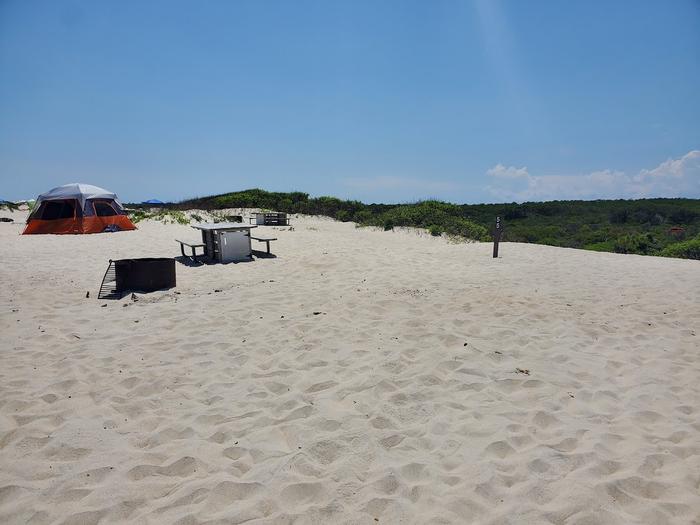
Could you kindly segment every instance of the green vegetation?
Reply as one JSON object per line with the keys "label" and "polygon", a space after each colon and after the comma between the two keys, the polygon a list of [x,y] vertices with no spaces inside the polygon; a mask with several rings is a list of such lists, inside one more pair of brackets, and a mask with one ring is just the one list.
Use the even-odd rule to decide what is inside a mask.
{"label": "green vegetation", "polygon": [[281,193],[253,189],[244,191],[188,200],[172,205],[172,209],[182,210],[191,209],[217,210],[227,208],[260,208],[284,212],[327,216],[342,221],[351,221],[363,226],[374,226],[389,230],[402,226],[425,228],[434,236],[445,234],[461,238],[483,241],[489,239],[496,216],[501,216],[504,227],[503,241],[525,242],[601,251],[698,259],[698,245],[700,237],[700,200],[686,199],[601,200],[593,201],[556,201],[540,203],[459,205],[431,200],[408,204],[365,204],[358,201],[347,201],[325,196],[313,198],[302,192]]}
{"label": "green vegetation", "polygon": [[0,210],[7,209],[5,210],[11,211],[15,211],[19,209],[19,205],[12,202],[6,201],[0,201]]}
{"label": "green vegetation", "polygon": [[185,225],[190,224],[190,219],[183,211],[171,209],[164,209],[163,208],[156,210],[144,210],[146,209],[129,210],[128,213],[130,220],[135,224],[145,220],[152,220],[162,222],[166,224],[173,223]]}
{"label": "green vegetation", "polygon": [[343,222],[352,221],[364,226],[376,226],[388,230],[401,226],[427,228],[434,235],[447,234],[473,240],[488,240],[488,230],[463,216],[460,206],[436,201],[424,201],[407,205],[365,204],[359,201],[346,201],[333,197],[325,196],[310,198],[308,194],[299,192],[284,193],[270,192],[258,189],[249,190],[184,201],[176,205],[180,209],[194,209],[253,208],[267,209],[290,213],[327,216]]}
{"label": "green vegetation", "polygon": [[34,208],[36,204],[36,200],[30,200],[28,201],[20,201],[16,202],[4,201],[0,201],[0,209],[5,209],[9,211],[17,211],[21,209],[25,206],[30,213]]}
{"label": "green vegetation", "polygon": [[386,230],[390,230],[397,226],[426,228],[433,235],[437,236],[443,233],[468,239],[483,241],[488,240],[489,236],[486,228],[462,216],[460,206],[436,201],[422,201],[414,204],[397,206],[371,217],[365,219],[364,223],[369,225],[380,226]]}
{"label": "green vegetation", "polygon": [[[214,211],[210,211],[211,220],[215,223],[228,222],[242,222],[242,216],[233,215],[227,214],[223,212]],[[192,218],[198,217],[197,222],[202,222],[202,217],[198,215],[192,215]]]}
{"label": "green vegetation", "polygon": [[661,256],[670,257],[690,259],[700,260],[700,237],[683,242],[671,244],[659,252]]}

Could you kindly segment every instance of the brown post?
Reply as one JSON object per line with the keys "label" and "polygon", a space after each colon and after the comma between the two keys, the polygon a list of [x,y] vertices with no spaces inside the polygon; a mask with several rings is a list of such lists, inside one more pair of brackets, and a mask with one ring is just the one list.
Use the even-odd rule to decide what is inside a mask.
{"label": "brown post", "polygon": [[498,251],[500,239],[502,232],[502,228],[500,218],[501,217],[497,216],[496,221],[494,232],[493,258],[498,258]]}

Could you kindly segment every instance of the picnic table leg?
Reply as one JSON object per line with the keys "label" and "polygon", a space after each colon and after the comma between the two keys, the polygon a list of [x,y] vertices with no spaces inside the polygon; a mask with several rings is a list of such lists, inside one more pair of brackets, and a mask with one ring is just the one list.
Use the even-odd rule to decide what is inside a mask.
{"label": "picnic table leg", "polygon": [[185,253],[184,244],[180,242],[181,252],[182,256],[187,259],[195,263],[199,262],[197,257],[198,257],[196,253],[196,249],[193,245],[189,247],[192,253],[193,254],[189,255]]}
{"label": "picnic table leg", "polygon": [[267,252],[267,254],[270,254],[270,242],[268,239],[266,242]]}

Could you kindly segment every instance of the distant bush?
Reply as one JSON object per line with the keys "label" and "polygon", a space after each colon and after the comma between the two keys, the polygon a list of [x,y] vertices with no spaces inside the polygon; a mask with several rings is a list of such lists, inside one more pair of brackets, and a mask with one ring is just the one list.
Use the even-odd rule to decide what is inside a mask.
{"label": "distant bush", "polygon": [[340,210],[336,212],[335,216],[336,220],[344,222],[347,222],[351,220],[351,216],[349,212],[346,210]]}
{"label": "distant bush", "polygon": [[652,254],[658,251],[659,247],[657,243],[651,234],[630,234],[618,238],[614,243],[614,251],[617,253],[646,255]]}
{"label": "distant bush", "polygon": [[166,221],[169,215],[170,220],[179,224],[186,225],[190,223],[190,220],[183,212],[175,210],[170,211],[163,214],[163,219]]}
{"label": "distant bush", "polygon": [[686,241],[669,245],[660,252],[660,256],[688,259],[700,260],[700,238],[697,238]]}
{"label": "distant bush", "polygon": [[562,214],[563,209],[561,204],[556,201],[551,202],[535,203],[527,203],[527,206],[535,213],[544,216],[553,216]]}
{"label": "distant bush", "polygon": [[603,241],[605,242],[600,242],[587,244],[582,247],[585,249],[594,251],[605,252],[614,252],[614,242],[610,241]]}
{"label": "distant bush", "polygon": [[353,221],[359,224],[365,224],[371,221],[373,216],[371,212],[367,210],[360,210],[354,214]]}
{"label": "distant bush", "polygon": [[631,214],[631,218],[634,222],[642,224],[645,223],[650,223],[653,219],[656,214],[655,210],[646,208],[640,208],[635,211]]}
{"label": "distant bush", "polygon": [[617,210],[610,212],[609,219],[612,224],[623,224],[627,222],[629,218],[629,211],[625,209],[626,210]]}
{"label": "distant bush", "polygon": [[131,221],[136,224],[145,220],[153,220],[165,223],[165,224],[172,223],[183,224],[183,225],[190,223],[190,219],[182,211],[165,209],[160,209],[156,211],[138,210],[131,210],[128,214]]}
{"label": "distant bush", "polygon": [[509,208],[505,211],[503,215],[505,220],[510,220],[523,219],[527,217],[527,212],[525,208],[516,206],[516,207]]}
{"label": "distant bush", "polygon": [[147,212],[142,210],[129,210],[128,213],[129,219],[135,224],[149,217],[151,215]]}
{"label": "distant bush", "polygon": [[550,246],[558,246],[556,247],[562,246],[561,241],[562,243],[561,239],[559,239],[551,237],[545,237],[539,241],[539,244],[542,244]]}
{"label": "distant bush", "polygon": [[673,223],[678,224],[688,224],[693,222],[700,218],[700,213],[691,210],[683,209],[676,209],[669,214],[669,218]]}
{"label": "distant bush", "polygon": [[6,201],[0,201],[0,209],[6,209],[10,211],[15,211],[19,209],[19,205],[12,202]]}
{"label": "distant bush", "polygon": [[469,220],[461,218],[450,218],[442,224],[446,233],[477,241],[489,241],[489,235],[486,228]]}
{"label": "distant bush", "polygon": [[254,208],[267,209],[291,213],[296,212],[301,212],[302,205],[308,200],[308,194],[299,192],[282,193],[274,192],[269,192],[259,189],[250,189],[248,190],[189,200],[179,204],[178,207],[185,205],[203,209],[246,208]]}
{"label": "distant bush", "polygon": [[433,236],[440,236],[444,231],[444,230],[441,226],[437,225],[431,225],[428,229],[429,233]]}
{"label": "distant bush", "polygon": [[526,229],[518,235],[514,235],[510,228],[506,224],[505,229],[505,235],[507,240],[522,241],[536,243],[541,243],[545,239],[562,239],[564,236],[559,227],[554,225],[546,226],[534,226]]}
{"label": "distant bush", "polygon": [[423,201],[416,203],[396,206],[384,212],[369,222],[381,226],[386,230],[390,230],[397,226],[415,227],[428,229],[432,232],[445,233],[474,240],[484,240],[489,236],[485,228],[469,220],[459,216],[461,210],[459,206],[452,204],[436,201]]}

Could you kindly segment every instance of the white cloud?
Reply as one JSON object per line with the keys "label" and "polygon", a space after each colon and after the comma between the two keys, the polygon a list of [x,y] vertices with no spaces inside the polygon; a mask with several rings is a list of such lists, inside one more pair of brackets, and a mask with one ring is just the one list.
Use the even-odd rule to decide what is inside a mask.
{"label": "white cloud", "polygon": [[662,194],[662,196],[700,196],[700,150],[693,150],[679,159],[670,159],[651,170],[643,170],[634,177],[634,181],[639,187],[641,191],[647,194]]}
{"label": "white cloud", "polygon": [[497,165],[487,171],[487,175],[502,178],[516,179],[521,178],[528,178],[529,176],[528,172],[526,167],[519,168],[513,167],[507,167],[501,164],[497,164]]}
{"label": "white cloud", "polygon": [[667,160],[651,170],[645,169],[634,175],[629,175],[621,171],[603,170],[581,175],[531,175],[526,167],[508,167],[498,164],[486,172],[492,182],[485,188],[497,198],[506,201],[560,200],[573,199],[677,197],[700,197],[700,150],[693,150],[680,158]]}

